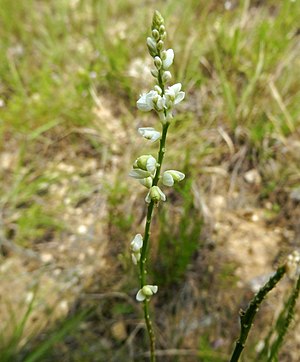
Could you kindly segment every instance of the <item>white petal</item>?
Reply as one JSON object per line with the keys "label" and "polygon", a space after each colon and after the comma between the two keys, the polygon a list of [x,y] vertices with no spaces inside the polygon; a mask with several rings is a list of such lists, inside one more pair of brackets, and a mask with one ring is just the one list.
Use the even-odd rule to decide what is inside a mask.
{"label": "white petal", "polygon": [[154,142],[160,138],[161,136],[160,132],[156,131],[154,128],[150,127],[145,127],[143,128],[139,128],[138,130],[139,134],[140,134],[146,139],[151,140],[149,141]]}
{"label": "white petal", "polygon": [[154,131],[152,135],[151,140],[152,143],[156,141],[161,138],[161,133],[157,131]]}
{"label": "white petal", "polygon": [[148,112],[146,111],[150,111],[154,108],[149,103],[147,99],[147,95],[143,93],[139,99],[136,104],[137,104],[137,108],[143,111]]}
{"label": "white petal", "polygon": [[157,293],[158,289],[158,286],[154,285],[149,285],[150,288],[154,294]]}
{"label": "white petal", "polygon": [[156,50],[156,43],[155,39],[154,39],[151,37],[147,37],[147,44],[152,50]]}
{"label": "white petal", "polygon": [[168,69],[172,64],[174,59],[174,53],[173,49],[168,49],[166,52],[166,57],[163,61],[163,67],[164,69]]}
{"label": "white petal", "polygon": [[159,98],[156,104],[156,109],[159,111],[163,110],[165,107],[165,103],[166,101],[164,95],[163,97],[159,96]]}
{"label": "white petal", "polygon": [[185,92],[181,91],[176,95],[175,99],[174,104],[177,104],[183,100],[185,96]]}
{"label": "white petal", "polygon": [[162,79],[164,83],[165,83],[171,80],[172,76],[170,72],[169,71],[165,71],[162,76]]}
{"label": "white petal", "polygon": [[150,191],[150,189],[145,198],[145,202],[149,204],[151,202]]}
{"label": "white petal", "polygon": [[[167,96],[168,99],[168,97],[172,99],[175,99],[176,96],[175,91],[172,87],[167,87],[169,88],[165,91],[165,95]],[[166,102],[167,104],[167,100],[166,98]]]}
{"label": "white petal", "polygon": [[136,300],[142,302],[140,301],[144,301],[146,298],[142,291],[142,289],[140,289],[137,294],[136,296]]}
{"label": "white petal", "polygon": [[172,175],[168,172],[164,172],[163,176],[162,181],[164,185],[170,187],[174,185],[174,181]]}
{"label": "white petal", "polygon": [[146,166],[147,170],[152,173],[153,172],[156,170],[156,159],[152,156],[150,156],[147,161]]}
{"label": "white petal", "polygon": [[141,182],[139,183],[148,188],[150,188],[152,187],[152,181],[153,181],[152,177],[146,177],[148,178],[140,179],[137,181]]}
{"label": "white petal", "polygon": [[131,249],[133,252],[137,252],[138,251],[142,248],[143,244],[143,238],[141,234],[136,234],[134,238],[131,243]]}
{"label": "white petal", "polygon": [[179,171],[175,170],[167,170],[169,171],[165,171],[171,174],[174,180],[178,182],[183,180],[185,178],[185,174]]}
{"label": "white petal", "polygon": [[136,179],[143,179],[149,177],[150,175],[148,171],[146,171],[139,169],[134,169],[130,171],[129,176]]}
{"label": "white petal", "polygon": [[158,97],[159,96],[157,91],[152,90],[146,94],[146,100],[147,104],[151,107],[152,110],[153,108],[153,99]]}
{"label": "white petal", "polygon": [[159,187],[157,187],[157,189],[160,195],[162,201],[166,201],[166,196],[165,195]]}
{"label": "white petal", "polygon": [[172,92],[173,90],[176,96],[180,91],[182,86],[181,83],[177,83],[172,86],[168,88],[172,89]]}
{"label": "white petal", "polygon": [[152,127],[140,127],[142,128],[138,128],[138,131],[140,135],[144,136],[145,133],[154,131],[156,130]]}
{"label": "white petal", "polygon": [[154,89],[160,96],[162,93],[162,89],[157,85],[156,86],[155,84]]}

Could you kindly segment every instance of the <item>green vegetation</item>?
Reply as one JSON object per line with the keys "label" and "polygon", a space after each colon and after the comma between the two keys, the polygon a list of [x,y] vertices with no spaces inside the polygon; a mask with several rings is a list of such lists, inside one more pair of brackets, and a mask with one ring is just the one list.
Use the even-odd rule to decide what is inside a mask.
{"label": "green vegetation", "polygon": [[[134,129],[144,125],[135,103],[141,89],[147,89],[152,79],[148,76],[145,39],[148,33],[147,25],[155,7],[164,15],[169,31],[167,44],[175,50],[174,78],[182,83],[187,96],[169,136],[168,163],[184,170],[190,176],[176,197],[171,192],[166,196],[174,199],[176,207],[174,212],[164,207],[154,220],[161,232],[151,256],[156,264],[154,273],[163,286],[177,285],[174,293],[166,293],[171,305],[179,308],[184,287],[190,286],[188,272],[191,265],[200,290],[206,271],[197,258],[200,252],[203,263],[209,270],[206,260],[218,263],[222,280],[211,279],[219,285],[220,291],[226,294],[236,279],[234,263],[221,260],[227,243],[214,242],[216,231],[205,226],[215,221],[205,209],[208,198],[222,194],[230,199],[221,214],[236,207],[263,207],[271,225],[279,225],[296,234],[299,219],[296,213],[297,201],[289,199],[290,191],[300,187],[299,136],[300,125],[299,28],[300,8],[298,0],[234,1],[177,0],[150,2],[139,2],[131,0],[64,0],[44,1],[0,0],[0,233],[1,263],[7,261],[16,250],[23,265],[34,268],[27,260],[27,250],[38,254],[46,248],[57,250],[55,269],[68,269],[69,257],[59,248],[74,235],[108,245],[105,256],[111,269],[95,283],[89,280],[84,287],[98,293],[121,290],[134,297],[134,281],[125,281],[129,258],[128,245],[133,227],[140,230],[145,216],[139,201],[144,189],[130,185],[127,169],[143,146],[135,140]],[[135,311],[114,301],[100,312],[98,323],[105,319],[104,327],[89,336],[95,345],[102,345],[95,352],[99,361],[116,358],[125,361],[129,349],[141,357],[147,348],[136,326],[140,317]],[[214,360],[214,353],[228,354],[236,335],[238,306],[227,305],[226,317],[219,329],[187,342],[179,329],[169,325],[182,322],[180,313],[169,321],[159,317],[158,329],[163,331],[158,342],[159,348],[201,348],[212,354],[206,360]],[[24,316],[18,322],[10,344],[6,344],[7,361],[21,351]],[[200,303],[220,306],[221,294],[210,291],[210,280],[205,280],[205,289],[201,295],[190,293],[188,298],[207,298]],[[110,329],[112,322],[120,319],[126,324],[127,341],[114,339]],[[95,360],[88,342],[79,334],[74,351],[85,350],[88,360]],[[261,183],[244,183],[244,173],[256,169],[261,177]],[[78,255],[91,245],[71,249],[74,264],[80,263]],[[66,327],[64,335],[75,333],[79,323],[77,319]],[[253,330],[253,340],[257,341],[268,332],[261,327]],[[88,221],[86,236],[77,231],[88,215],[92,215]],[[221,347],[213,347],[216,333],[223,337]],[[210,237],[217,252],[214,260],[208,246]],[[163,219],[171,218],[173,222],[163,229]],[[283,253],[293,245],[287,242],[282,245]],[[51,343],[64,338],[58,333]],[[196,324],[191,335],[202,329]],[[281,324],[286,322],[287,316],[282,314]],[[158,309],[165,302],[158,298]],[[118,351],[114,357],[110,353],[116,347]],[[100,343],[97,333],[106,338]],[[232,201],[234,192],[241,197]],[[1,285],[6,276],[1,271]],[[95,261],[96,267],[102,262],[100,258]],[[203,203],[197,200],[207,194]],[[147,122],[155,121],[150,114]]]}

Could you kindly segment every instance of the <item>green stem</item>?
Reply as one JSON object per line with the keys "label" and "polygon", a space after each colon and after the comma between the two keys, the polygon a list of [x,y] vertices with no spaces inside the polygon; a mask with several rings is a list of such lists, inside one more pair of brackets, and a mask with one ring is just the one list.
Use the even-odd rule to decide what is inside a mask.
{"label": "green stem", "polygon": [[[146,282],[146,276],[147,272],[146,267],[146,261],[148,249],[148,244],[150,236],[150,227],[151,225],[154,206],[154,201],[151,201],[148,206],[146,222],[143,241],[143,245],[141,253],[140,266],[140,285],[142,289]],[[160,177],[160,173],[165,153],[166,138],[169,125],[168,123],[163,125],[162,138],[161,136],[160,144],[157,161],[158,165],[157,167],[155,176],[153,180],[153,186],[157,186]],[[155,362],[155,338],[150,317],[149,310],[149,300],[146,299],[144,302],[144,316],[150,341],[151,362]]]}
{"label": "green stem", "polygon": [[146,323],[148,333],[150,342],[150,358],[151,362],[155,362],[155,336],[153,331],[152,324],[149,312],[149,299],[145,299],[144,304],[144,316]]}
{"label": "green stem", "polygon": [[286,311],[285,309],[282,318],[285,318],[284,322],[279,331],[278,337],[272,345],[270,354],[268,358],[268,362],[271,362],[275,360],[275,356],[277,355],[282,344],[291,322],[295,313],[295,308],[296,302],[299,296],[300,290],[300,277],[299,275],[296,285],[291,294],[286,305],[287,309]]}
{"label": "green stem", "polygon": [[231,358],[229,362],[237,362],[244,348],[250,330],[253,325],[253,321],[261,303],[266,296],[268,292],[272,290],[284,275],[286,271],[286,267],[285,265],[278,268],[276,272],[269,280],[259,291],[251,301],[246,311],[240,311],[240,317],[241,329],[240,336],[236,343],[236,345]]}

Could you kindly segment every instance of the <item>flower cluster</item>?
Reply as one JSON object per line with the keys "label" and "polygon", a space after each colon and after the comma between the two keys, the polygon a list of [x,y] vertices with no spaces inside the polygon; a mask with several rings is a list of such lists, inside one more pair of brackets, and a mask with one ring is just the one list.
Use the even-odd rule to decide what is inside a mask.
{"label": "flower cluster", "polygon": [[[173,186],[175,182],[180,182],[186,177],[182,172],[174,170],[166,170],[161,174],[161,169],[165,151],[166,134],[170,123],[173,117],[173,111],[176,105],[184,99],[185,93],[181,90],[182,86],[178,83],[167,87],[167,83],[171,80],[172,76],[169,69],[173,62],[174,58],[174,51],[171,49],[164,49],[164,41],[166,37],[166,33],[163,18],[159,12],[155,12],[153,19],[151,37],[147,37],[147,44],[149,52],[153,59],[154,67],[151,72],[156,81],[154,88],[147,93],[142,94],[137,102],[137,107],[142,111],[146,112],[154,110],[158,114],[161,124],[162,132],[157,131],[154,127],[143,127],[138,129],[139,134],[144,138],[152,143],[160,141],[159,151],[157,158],[150,154],[145,154],[137,158],[134,162],[129,175],[149,190],[144,200],[148,205],[147,223],[150,224],[152,215],[153,205],[157,205],[161,201],[166,201],[166,196],[159,186],[159,183],[169,187]],[[145,282],[145,276],[146,272],[145,267],[147,247],[150,233],[150,228],[146,226],[145,231],[144,240],[141,234],[136,234],[131,243],[130,248],[132,261],[135,265],[139,264],[140,270],[141,287],[136,296],[137,301],[142,301],[147,302],[153,294],[157,293],[158,289],[157,285],[147,285]]]}
{"label": "flower cluster", "polygon": [[173,63],[174,57],[174,53],[173,49],[164,50],[164,39],[166,38],[166,34],[163,17],[156,11],[152,25],[152,36],[147,38],[147,44],[150,55],[153,57],[154,66],[155,68],[151,70],[151,73],[157,82],[153,89],[147,93],[142,94],[137,102],[137,107],[142,111],[147,112],[153,110],[157,112],[162,123],[169,123],[173,117],[173,112],[174,106],[181,102],[185,96],[185,92],[181,91],[182,84],[178,83],[170,86],[165,90],[165,85],[171,80],[172,76],[168,69]]}
{"label": "flower cluster", "polygon": [[145,299],[149,299],[152,295],[157,293],[158,289],[159,288],[155,285],[145,285],[144,287],[139,290],[136,296],[136,300],[139,301],[144,301]]}
{"label": "flower cluster", "polygon": [[[151,155],[143,155],[137,158],[133,164],[133,169],[130,171],[129,176],[136,179],[144,186],[149,189],[148,193],[145,199],[146,203],[150,203],[152,201],[157,204],[160,201],[166,201],[166,197],[162,190],[157,185],[153,185],[153,181],[155,177],[157,169],[158,164],[155,158]],[[161,178],[163,185],[171,187],[176,182],[182,181],[185,177],[184,173],[174,170],[166,170]]]}
{"label": "flower cluster", "polygon": [[143,239],[141,234],[136,234],[136,235],[132,241],[131,244],[131,255],[133,263],[134,263],[136,266],[139,261],[141,257],[141,251],[143,244]]}

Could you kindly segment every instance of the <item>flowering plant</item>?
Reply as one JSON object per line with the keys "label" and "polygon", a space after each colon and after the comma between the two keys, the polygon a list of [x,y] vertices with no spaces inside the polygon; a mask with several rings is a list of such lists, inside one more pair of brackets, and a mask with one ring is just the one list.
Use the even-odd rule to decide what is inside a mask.
{"label": "flowering plant", "polygon": [[149,190],[145,198],[147,206],[147,215],[144,235],[137,234],[131,242],[131,254],[132,260],[135,265],[139,265],[140,281],[140,288],[136,296],[136,300],[144,303],[144,315],[150,340],[151,361],[155,361],[155,339],[149,312],[149,302],[152,296],[158,292],[158,285],[151,285],[146,283],[146,261],[149,247],[150,229],[154,207],[158,205],[160,201],[166,201],[166,196],[158,184],[162,183],[163,185],[171,187],[176,182],[180,182],[186,177],[182,172],[174,170],[166,170],[161,177],[161,171],[165,153],[165,148],[167,133],[169,127],[173,119],[173,113],[175,106],[183,100],[185,96],[180,83],[167,86],[172,77],[171,72],[168,70],[174,61],[174,51],[171,49],[164,50],[164,43],[166,36],[166,32],[163,18],[157,10],[153,16],[151,36],[147,38],[147,44],[149,52],[153,59],[154,68],[150,71],[155,80],[154,88],[147,93],[143,93],[137,101],[137,105],[138,109],[144,112],[155,111],[159,118],[161,126],[161,132],[152,127],[145,127],[137,129],[140,135],[151,142],[160,141],[157,158],[149,154],[142,155],[135,160],[129,174],[132,178],[136,179]]}
{"label": "flowering plant", "polygon": [[[147,284],[147,257],[149,250],[150,231],[154,207],[159,205],[161,201],[165,202],[167,198],[161,186],[173,187],[174,183],[182,181],[185,177],[184,173],[176,170],[166,170],[162,173],[162,167],[166,150],[165,146],[168,129],[173,120],[175,107],[184,99],[185,95],[181,83],[168,85],[172,78],[169,69],[174,60],[174,51],[170,49],[164,50],[164,43],[166,36],[164,20],[157,10],[153,16],[151,36],[146,39],[149,52],[153,60],[154,68],[150,71],[156,81],[153,89],[146,93],[141,94],[137,102],[138,109],[144,112],[154,111],[158,115],[161,127],[160,131],[152,127],[143,127],[138,129],[138,133],[144,138],[152,143],[159,141],[159,146],[157,158],[150,154],[141,155],[135,160],[129,175],[148,189],[145,199],[147,207],[147,213],[144,234],[136,234],[130,245],[131,258],[134,265],[139,267],[140,287],[136,295],[136,300],[143,303],[144,316],[150,342],[150,361],[155,362],[155,338],[149,311],[149,303],[151,299],[158,291],[158,286],[153,284]],[[300,254],[296,252],[291,254],[283,265],[279,266],[274,274],[259,290],[250,302],[246,310],[240,312],[240,320],[241,324],[240,335],[235,345],[230,362],[237,362],[241,355],[257,312],[261,304],[269,292],[275,287],[285,274],[292,278],[298,278],[289,300],[286,315],[283,314],[285,326],[280,332],[272,346],[270,355],[272,359],[277,353],[294,314],[296,301],[300,293],[300,278],[299,274]]]}

